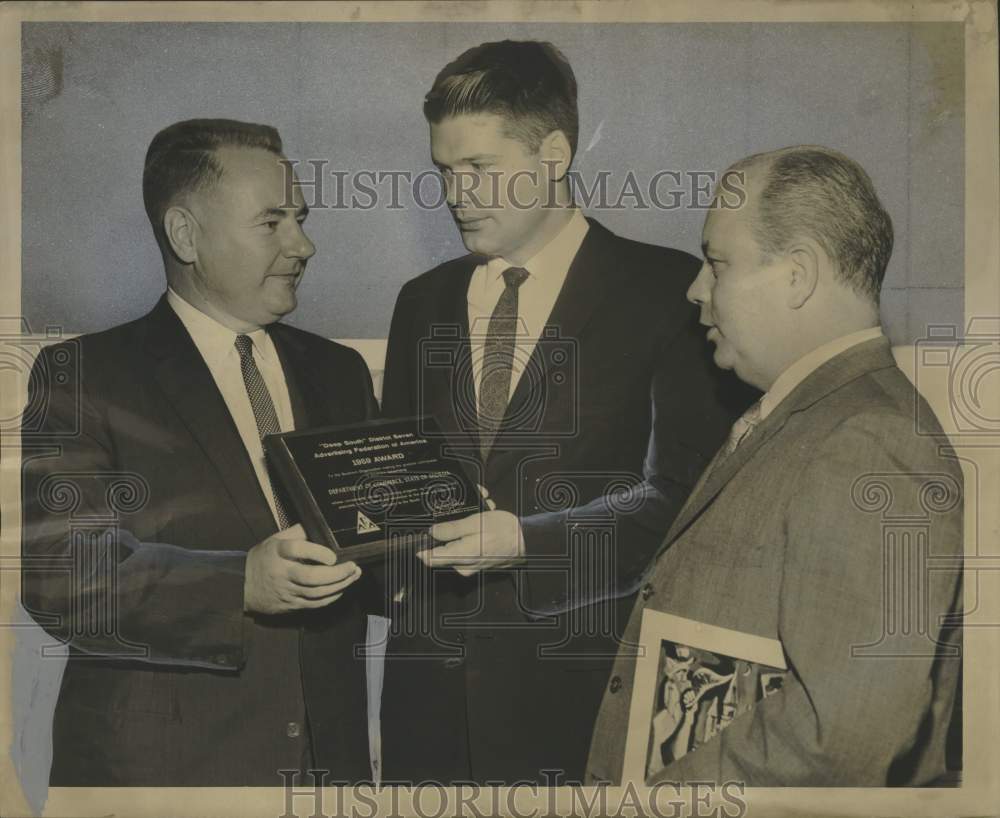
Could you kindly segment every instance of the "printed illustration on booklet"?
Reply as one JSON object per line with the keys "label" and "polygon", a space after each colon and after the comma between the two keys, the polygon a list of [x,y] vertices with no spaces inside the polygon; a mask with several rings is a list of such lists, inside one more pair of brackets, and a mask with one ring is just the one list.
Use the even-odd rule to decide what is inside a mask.
{"label": "printed illustration on booklet", "polygon": [[708,625],[646,608],[643,612],[640,641],[645,651],[636,668],[625,762],[632,774],[631,780],[651,780],[670,764],[709,741],[738,717],[747,713],[761,700],[781,689],[786,671],[786,664],[781,643],[776,640]]}
{"label": "printed illustration on booklet", "polygon": [[380,557],[387,549],[422,548],[430,544],[427,530],[433,523],[461,518],[484,509],[482,497],[470,475],[479,467],[473,451],[464,453],[452,451],[431,417],[393,419],[269,435],[264,442],[269,463],[282,482],[310,540],[330,546],[343,559],[362,561]]}

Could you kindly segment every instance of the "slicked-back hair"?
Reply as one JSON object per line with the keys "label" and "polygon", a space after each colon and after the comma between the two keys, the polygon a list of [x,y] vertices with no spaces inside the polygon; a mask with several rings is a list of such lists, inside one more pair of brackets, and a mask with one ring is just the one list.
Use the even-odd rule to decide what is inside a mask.
{"label": "slicked-back hair", "polygon": [[438,123],[447,117],[465,114],[494,114],[505,118],[507,136],[517,139],[532,153],[537,152],[543,139],[555,130],[563,131],[575,155],[579,130],[576,79],[565,56],[550,42],[506,40],[481,44],[468,50],[442,69],[425,98],[423,109],[427,122]]}
{"label": "slicked-back hair", "polygon": [[731,170],[747,173],[761,171],[763,175],[752,221],[755,238],[765,253],[771,255],[785,251],[796,238],[809,237],[818,242],[838,268],[842,281],[877,304],[885,272],[893,248],[893,228],[891,219],[879,200],[870,177],[858,163],[845,155],[823,146],[802,145],[750,156],[733,165]]}
{"label": "slicked-back hair", "polygon": [[143,175],[143,198],[146,211],[161,250],[166,253],[168,246],[163,226],[164,214],[183,194],[212,187],[222,177],[223,169],[216,155],[217,150],[226,147],[260,148],[279,155],[283,152],[279,132],[271,126],[226,119],[191,119],[172,124],[154,135],[146,154]]}

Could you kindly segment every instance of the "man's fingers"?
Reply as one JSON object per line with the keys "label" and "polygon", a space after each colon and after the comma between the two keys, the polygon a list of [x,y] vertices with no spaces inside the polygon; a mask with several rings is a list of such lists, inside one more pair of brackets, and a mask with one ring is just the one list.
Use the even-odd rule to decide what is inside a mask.
{"label": "man's fingers", "polygon": [[298,561],[309,561],[329,566],[334,565],[337,561],[337,555],[329,548],[303,539],[297,540],[283,540],[279,545],[278,554],[286,559]]}
{"label": "man's fingers", "polygon": [[334,594],[339,594],[345,590],[360,577],[360,570],[356,573],[352,574],[341,580],[334,582],[316,586],[309,586],[293,584],[289,586],[289,592],[296,597],[310,599],[319,599]]}
{"label": "man's fingers", "polygon": [[279,539],[307,540],[307,538],[302,525],[298,523],[285,529],[279,530],[274,536]]}
{"label": "man's fingers", "polygon": [[479,545],[479,537],[463,537],[462,539],[456,540],[441,546],[418,552],[417,556],[426,564],[434,566],[461,565],[466,565],[479,562],[483,557]]}
{"label": "man's fingers", "polygon": [[288,577],[294,584],[306,587],[318,587],[334,584],[360,575],[361,570],[353,561],[334,565],[312,565],[295,563],[288,568]]}
{"label": "man's fingers", "polygon": [[483,567],[482,556],[478,552],[478,538],[466,538],[461,540],[417,553],[417,557],[430,567],[452,567],[460,576],[469,577],[480,571]]}
{"label": "man's fingers", "polygon": [[311,609],[324,607],[335,601],[341,597],[343,593],[335,593],[335,594],[314,599],[299,598],[298,609]]}
{"label": "man's fingers", "polygon": [[340,582],[319,586],[312,587],[302,586],[292,586],[292,594],[297,598],[309,600],[319,600],[333,595],[340,596],[345,591],[347,587],[355,582],[358,577],[354,576]]}
{"label": "man's fingers", "polygon": [[449,541],[456,540],[467,535],[479,533],[481,529],[481,514],[473,514],[462,519],[434,524],[430,529],[430,533],[433,538],[440,541]]}
{"label": "man's fingers", "polygon": [[496,509],[496,502],[490,498],[489,492],[482,484],[477,484],[477,487],[483,499],[485,500],[487,508],[492,511]]}

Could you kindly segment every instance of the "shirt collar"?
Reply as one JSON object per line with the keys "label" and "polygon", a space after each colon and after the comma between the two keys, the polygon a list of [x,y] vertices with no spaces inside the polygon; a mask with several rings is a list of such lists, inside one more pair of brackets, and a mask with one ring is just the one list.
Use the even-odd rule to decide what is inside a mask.
{"label": "shirt collar", "polygon": [[589,225],[579,208],[574,208],[570,219],[548,243],[531,258],[521,265],[517,265],[501,257],[495,257],[489,260],[486,265],[488,280],[492,281],[500,277],[505,270],[511,267],[521,267],[529,272],[529,280],[533,277],[540,277],[550,274],[564,275],[568,270],[580,247],[589,229]]}
{"label": "shirt collar", "polygon": [[[167,293],[167,300],[187,330],[203,358],[208,362],[216,363],[224,360],[231,354],[237,354],[235,350],[235,341],[238,334],[192,305],[168,286]],[[273,353],[273,345],[266,330],[262,328],[245,334],[250,338],[258,355],[269,362]]]}
{"label": "shirt collar", "polygon": [[761,398],[761,421],[806,378],[823,364],[855,345],[881,337],[883,333],[880,325],[839,337],[816,348],[799,359],[780,374],[771,387]]}

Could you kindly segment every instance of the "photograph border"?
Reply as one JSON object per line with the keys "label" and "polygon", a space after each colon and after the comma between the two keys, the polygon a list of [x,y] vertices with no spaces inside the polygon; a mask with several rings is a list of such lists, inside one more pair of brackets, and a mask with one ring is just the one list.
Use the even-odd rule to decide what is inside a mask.
{"label": "photograph border", "polygon": [[[990,0],[900,2],[896,0],[831,2],[740,0],[658,2],[537,2],[209,3],[10,3],[0,7],[0,191],[4,197],[0,222],[0,319],[17,322],[21,315],[21,214],[20,23],[27,21],[94,22],[164,21],[340,22],[354,24],[383,21],[498,22],[522,20],[587,24],[601,22],[962,22],[965,27],[965,324],[959,335],[982,323],[1000,329],[1000,265],[998,145],[997,17]],[[955,447],[977,477],[977,501],[967,510],[966,547],[965,592],[967,611],[976,618],[965,629],[964,719],[964,766],[962,787],[951,790],[885,789],[752,789],[742,795],[750,815],[809,814],[938,816],[994,814],[1000,799],[996,737],[1000,732],[1000,705],[995,694],[1000,665],[1000,546],[989,539],[997,533],[1000,506],[982,499],[1000,496],[1000,434],[973,435]],[[418,792],[322,791],[322,799],[277,788],[51,789],[44,814],[55,816],[178,816],[235,815],[244,816],[433,814],[434,796],[417,803]],[[20,543],[20,456],[18,440],[4,439],[0,466],[0,506],[3,526],[0,535],[0,621],[10,622],[17,596]],[[567,814],[580,803],[578,794],[565,787],[551,794],[533,787],[520,787],[499,802],[485,793],[473,802],[483,814]],[[15,642],[13,628],[0,629],[4,668],[0,676],[0,741],[6,750],[11,744],[10,665]],[[0,815],[32,815],[8,756],[0,767]],[[735,814],[732,802],[721,813],[689,791],[686,810],[677,811],[677,794],[664,792],[661,815],[687,814],[695,803],[703,814]],[[995,378],[984,380],[977,410],[992,418],[1000,418],[1000,385]],[[26,398],[27,372],[22,372],[17,390],[5,389],[1,397],[3,418],[15,417]],[[931,405],[953,405],[970,397],[948,391]],[[622,803],[623,788],[608,788],[602,797],[610,804]]]}

